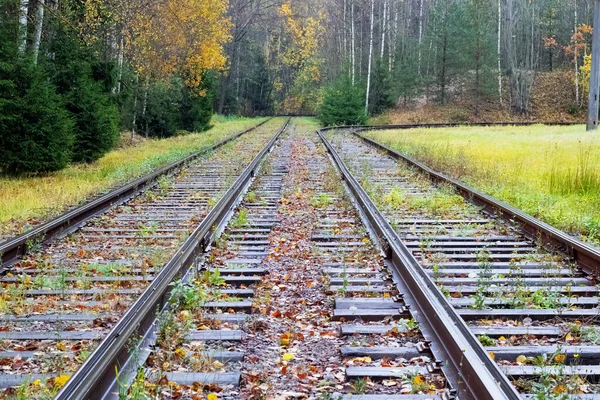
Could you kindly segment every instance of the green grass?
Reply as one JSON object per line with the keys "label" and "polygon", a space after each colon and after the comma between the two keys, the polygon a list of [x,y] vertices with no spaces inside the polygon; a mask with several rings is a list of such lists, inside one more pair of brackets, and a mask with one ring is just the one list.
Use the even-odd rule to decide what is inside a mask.
{"label": "green grass", "polygon": [[536,125],[528,127],[472,127],[374,131],[366,134],[371,137],[421,161],[438,171],[445,173],[512,205],[556,227],[595,243],[600,243],[600,133],[587,133],[582,125],[564,127]]}
{"label": "green grass", "polygon": [[0,233],[20,233],[28,230],[31,223],[49,218],[102,192],[131,180],[193,153],[204,147],[211,145],[229,136],[259,123],[263,119],[235,118],[218,117],[213,120],[214,127],[205,132],[166,139],[145,141],[138,145],[113,151],[94,163],[88,164],[75,164],[61,171],[43,176],[24,178],[0,177]]}

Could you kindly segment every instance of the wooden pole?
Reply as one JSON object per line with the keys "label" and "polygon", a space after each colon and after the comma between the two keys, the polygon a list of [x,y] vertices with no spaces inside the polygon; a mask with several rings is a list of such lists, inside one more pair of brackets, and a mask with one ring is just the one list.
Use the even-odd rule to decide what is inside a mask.
{"label": "wooden pole", "polygon": [[598,129],[599,101],[600,91],[600,0],[596,0],[595,3],[592,50],[591,71],[589,93],[588,112],[587,129],[588,131]]}

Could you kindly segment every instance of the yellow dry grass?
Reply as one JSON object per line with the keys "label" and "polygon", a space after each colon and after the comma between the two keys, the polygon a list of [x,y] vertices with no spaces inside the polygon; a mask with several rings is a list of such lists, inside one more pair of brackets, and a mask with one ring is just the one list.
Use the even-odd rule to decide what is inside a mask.
{"label": "yellow dry grass", "polygon": [[205,132],[159,140],[148,140],[136,145],[126,148],[114,150],[99,160],[90,164],[75,164],[61,171],[43,176],[25,177],[0,177],[0,233],[19,233],[28,230],[31,224],[47,219],[58,214],[68,208],[76,205],[107,190],[148,173],[155,169],[182,158],[227,137],[257,124],[264,119],[237,118],[233,119],[218,117],[213,120],[213,128]]}
{"label": "yellow dry grass", "polygon": [[471,127],[377,131],[369,132],[369,136],[419,160],[436,170],[462,180],[471,185],[559,228],[596,242],[600,241],[600,132],[588,133],[583,125],[569,126],[552,126],[536,125],[528,127]]}

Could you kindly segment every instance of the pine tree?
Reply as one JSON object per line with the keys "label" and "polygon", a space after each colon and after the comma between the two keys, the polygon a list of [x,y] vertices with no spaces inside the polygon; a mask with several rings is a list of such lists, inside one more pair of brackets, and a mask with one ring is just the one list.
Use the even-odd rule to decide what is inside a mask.
{"label": "pine tree", "polygon": [[334,84],[324,90],[323,101],[320,107],[319,117],[323,124],[327,126],[342,125],[361,125],[367,123],[367,116],[364,104],[365,92],[358,85],[354,87],[347,73],[343,73]]}

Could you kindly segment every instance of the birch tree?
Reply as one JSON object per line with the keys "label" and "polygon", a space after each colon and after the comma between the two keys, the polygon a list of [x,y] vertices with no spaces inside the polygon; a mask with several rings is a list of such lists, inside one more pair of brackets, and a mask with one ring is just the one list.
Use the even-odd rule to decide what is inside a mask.
{"label": "birch tree", "polygon": [[32,48],[32,52],[33,60],[34,64],[37,64],[42,34],[44,20],[44,16],[45,0],[37,0],[36,13],[35,28],[33,41]]}
{"label": "birch tree", "polygon": [[372,62],[373,48],[374,24],[374,0],[371,0],[370,28],[369,51],[368,60],[367,81],[366,88],[366,92],[365,109],[368,114],[369,106],[369,102],[371,79]]}

